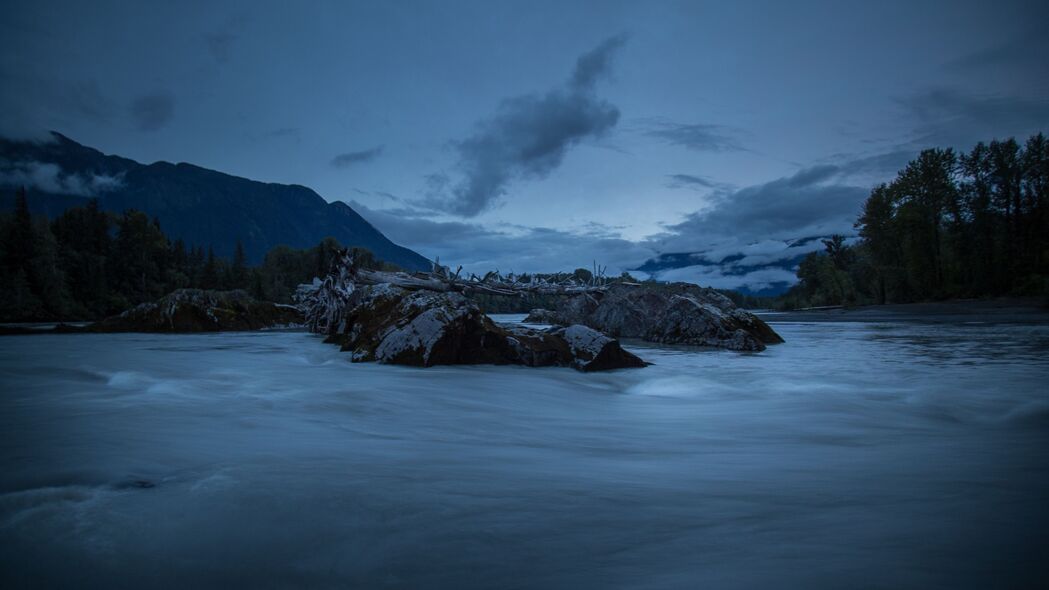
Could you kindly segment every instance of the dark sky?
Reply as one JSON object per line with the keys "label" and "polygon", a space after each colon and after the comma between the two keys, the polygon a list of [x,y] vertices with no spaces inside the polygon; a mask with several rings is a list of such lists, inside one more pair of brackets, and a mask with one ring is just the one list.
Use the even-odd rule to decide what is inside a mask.
{"label": "dark sky", "polygon": [[[785,256],[783,240],[850,230],[859,206],[873,182],[884,180],[924,146],[968,147],[977,140],[1028,134],[1049,128],[1049,2],[451,2],[37,2],[5,2],[0,28],[0,133],[24,138],[52,128],[92,147],[144,161],[184,161],[260,180],[310,185],[328,200],[346,200],[395,241],[471,270],[553,270],[604,262],[613,271],[634,266],[658,252],[744,253],[755,263]],[[733,287],[717,270],[694,267],[665,276]],[[775,279],[775,270],[746,278],[752,285]]]}

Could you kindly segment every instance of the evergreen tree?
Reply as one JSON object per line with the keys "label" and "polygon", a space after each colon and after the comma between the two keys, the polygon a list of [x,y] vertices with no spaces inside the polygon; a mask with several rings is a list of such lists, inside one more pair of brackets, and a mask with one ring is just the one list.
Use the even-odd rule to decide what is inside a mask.
{"label": "evergreen tree", "polygon": [[212,247],[209,246],[206,261],[204,264],[201,276],[200,287],[204,289],[215,289],[219,287],[219,271],[215,256]]}
{"label": "evergreen tree", "polygon": [[231,288],[244,289],[248,288],[248,280],[247,261],[242,242],[239,239],[236,243],[235,253],[231,269]]}
{"label": "evergreen tree", "polygon": [[36,255],[36,238],[33,231],[32,220],[24,187],[19,189],[16,195],[15,208],[5,242],[5,261],[8,269],[12,272],[22,271],[28,274],[28,266],[30,262]]}
{"label": "evergreen tree", "polygon": [[120,218],[117,224],[117,233],[114,245],[114,257],[116,265],[114,273],[117,286],[122,296],[132,305],[154,299],[166,293],[169,288],[164,279],[168,253],[170,248],[166,237],[155,222],[142,212],[132,210],[128,210]]}
{"label": "evergreen tree", "polygon": [[86,207],[69,209],[53,222],[51,228],[57,241],[60,264],[66,274],[67,286],[76,296],[75,306],[80,316],[93,317],[112,311],[113,303],[110,297],[109,271],[107,261],[111,251],[110,218],[99,209],[97,200],[92,199]]}
{"label": "evergreen tree", "polygon": [[[862,241],[849,249],[853,258],[843,261],[838,244],[829,242],[827,256],[838,270],[845,269],[854,285],[856,301],[899,302],[938,298],[1020,294],[1049,295],[1049,146],[1041,133],[1021,144],[1013,139],[976,144],[969,152],[956,156],[952,150],[925,150],[899,173],[892,182],[874,187],[856,224]],[[815,257],[799,266],[799,285],[787,299],[801,303],[826,300],[832,280]]]}

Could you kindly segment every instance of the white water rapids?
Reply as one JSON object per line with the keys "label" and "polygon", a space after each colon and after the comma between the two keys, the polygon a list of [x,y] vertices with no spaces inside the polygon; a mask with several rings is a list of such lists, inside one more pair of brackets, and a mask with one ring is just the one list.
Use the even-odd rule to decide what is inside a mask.
{"label": "white water rapids", "polygon": [[627,343],[652,367],[586,375],[569,369],[479,366],[420,369],[349,362],[348,355],[304,332],[274,332],[197,335],[50,335],[0,337],[0,587],[208,588],[886,588],[1033,587],[1046,580],[1049,534],[1049,325],[773,324],[788,342],[754,355]]}

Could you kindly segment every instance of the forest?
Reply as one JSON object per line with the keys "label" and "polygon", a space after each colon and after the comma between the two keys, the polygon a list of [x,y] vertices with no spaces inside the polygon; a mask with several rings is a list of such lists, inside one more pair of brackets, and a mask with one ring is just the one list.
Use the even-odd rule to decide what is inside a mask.
{"label": "forest", "polygon": [[796,270],[799,281],[787,294],[765,304],[787,310],[814,306],[875,304],[1004,296],[1049,296],[1049,146],[1043,134],[1036,134],[1022,144],[1013,139],[981,142],[965,154],[949,149],[925,149],[889,182],[875,186],[864,204],[855,225],[859,237],[850,239],[838,235],[824,241],[825,250],[808,255]]}
{"label": "forest", "polygon": [[[258,299],[289,303],[297,285],[326,273],[333,255],[341,246],[334,238],[327,238],[311,249],[297,249],[281,245],[271,248],[260,265],[250,266],[239,243],[232,261],[214,255],[210,247],[188,246],[181,240],[168,239],[158,221],[139,211],[130,210],[118,215],[100,210],[96,201],[70,209],[54,220],[31,216],[24,191],[19,191],[14,211],[0,218],[0,321],[92,320],[121,312],[137,304],[153,300],[178,288],[245,289]],[[358,259],[367,268],[390,270],[397,267],[379,261],[367,250],[359,250]]]}

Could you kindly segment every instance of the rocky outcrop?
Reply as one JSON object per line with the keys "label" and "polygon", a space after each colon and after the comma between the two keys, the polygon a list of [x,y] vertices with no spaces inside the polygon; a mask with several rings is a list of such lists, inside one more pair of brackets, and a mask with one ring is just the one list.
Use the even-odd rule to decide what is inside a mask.
{"label": "rocky outcrop", "polygon": [[562,323],[556,312],[549,310],[539,308],[541,309],[532,309],[525,319],[523,323],[538,324],[548,324],[557,325]]}
{"label": "rocky outcrop", "polygon": [[273,328],[301,326],[303,319],[297,307],[256,300],[242,290],[226,291],[217,291],[194,289],[179,289],[154,302],[141,304],[120,314],[97,322],[87,327],[85,331],[94,332],[121,332],[182,333],[255,330]]}
{"label": "rocky outcrop", "polygon": [[783,339],[758,317],[734,305],[731,300],[716,291],[685,283],[635,285],[613,284],[603,291],[584,293],[565,298],[556,310],[533,310],[524,322],[562,325],[582,324],[615,337],[638,338],[653,342],[714,347],[742,351],[761,351],[769,344],[783,343]]}
{"label": "rocky outcrop", "polygon": [[386,284],[357,287],[347,294],[343,309],[338,313],[339,321],[328,326],[328,340],[342,346],[354,362],[375,362],[426,367],[437,365],[468,364],[517,364],[529,366],[563,366],[589,371],[645,366],[645,362],[620,347],[619,342],[583,325],[546,330],[498,324],[482,313],[476,304],[459,293],[408,290]]}

